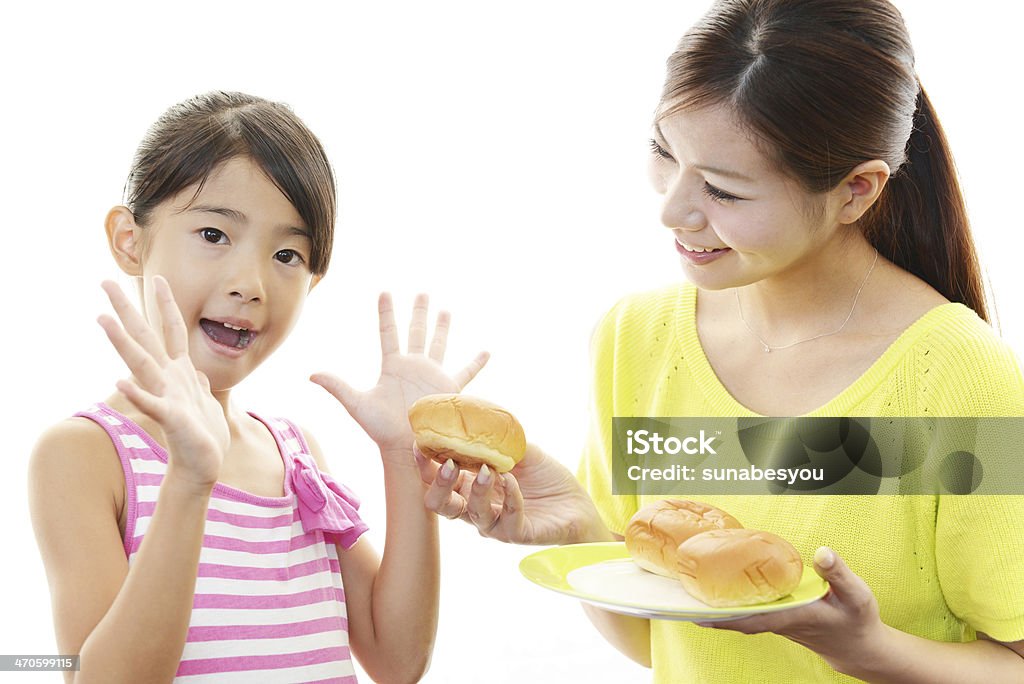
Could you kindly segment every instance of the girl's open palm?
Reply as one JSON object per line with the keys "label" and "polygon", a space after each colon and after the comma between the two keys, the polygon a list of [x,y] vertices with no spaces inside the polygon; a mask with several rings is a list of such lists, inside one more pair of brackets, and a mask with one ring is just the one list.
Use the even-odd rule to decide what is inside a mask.
{"label": "girl's open palm", "polygon": [[407,354],[401,354],[392,300],[389,294],[383,292],[378,300],[379,325],[382,356],[381,373],[376,386],[365,392],[356,391],[341,379],[326,373],[315,373],[310,379],[334,395],[369,436],[385,451],[410,448],[414,439],[408,419],[408,410],[415,401],[428,394],[459,392],[485,365],[489,355],[483,351],[468,365],[453,376],[446,374],[442,368],[451,316],[446,312],[439,313],[429,351],[425,353],[427,330],[428,296],[421,294],[416,297],[409,332]]}
{"label": "girl's open palm", "polygon": [[120,325],[110,316],[102,315],[98,320],[113,345],[132,373],[131,379],[118,381],[117,387],[137,409],[160,425],[168,444],[169,466],[196,484],[211,485],[217,480],[230,440],[229,431],[222,406],[211,394],[208,378],[194,367],[188,355],[188,338],[187,327],[175,302],[169,285],[163,277],[157,276],[152,282],[157,311],[151,313],[152,322],[148,321],[131,303],[117,284],[107,281],[102,285],[120,320]]}

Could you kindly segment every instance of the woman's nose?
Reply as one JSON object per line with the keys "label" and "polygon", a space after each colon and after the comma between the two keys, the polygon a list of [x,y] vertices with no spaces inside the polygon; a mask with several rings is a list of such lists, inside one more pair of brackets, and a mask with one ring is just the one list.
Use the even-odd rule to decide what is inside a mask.
{"label": "woman's nose", "polygon": [[687,189],[682,187],[681,183],[676,182],[669,185],[664,196],[661,214],[661,221],[667,228],[694,231],[699,231],[707,225],[706,217],[700,207],[699,202],[694,200]]}

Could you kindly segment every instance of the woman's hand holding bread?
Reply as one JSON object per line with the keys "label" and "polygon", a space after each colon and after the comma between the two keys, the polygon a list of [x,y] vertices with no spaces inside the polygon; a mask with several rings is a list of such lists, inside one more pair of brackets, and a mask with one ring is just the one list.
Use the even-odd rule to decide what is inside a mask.
{"label": "woman's hand holding bread", "polygon": [[[743,528],[735,518],[720,509],[699,502],[664,500],[646,506],[638,511],[626,528],[626,545],[638,566],[679,580],[690,595],[712,606],[742,606],[773,601],[795,590],[803,573],[803,562],[795,547],[770,532]],[[703,627],[753,634],[771,632],[801,644],[821,655],[838,672],[850,672],[859,665],[849,661],[851,653],[881,652],[892,630],[881,621],[878,601],[864,583],[833,550],[821,546],[814,555],[814,569],[828,584],[828,592],[821,600],[798,607],[712,623],[697,623]]]}
{"label": "woman's hand holding bread", "polygon": [[814,570],[829,583],[829,591],[822,599],[806,605],[787,610],[714,623],[700,623],[706,627],[736,631],[747,634],[770,632],[781,635],[818,653],[838,672],[851,673],[866,666],[865,655],[891,652],[895,638],[902,634],[881,622],[877,600],[865,582],[850,569],[839,555],[827,547],[819,547],[814,556]]}
{"label": "woman's hand holding bread", "polygon": [[417,444],[417,458],[422,479],[429,486],[424,502],[429,510],[451,519],[459,518],[476,526],[481,535],[510,543],[552,545],[592,541],[609,541],[614,539],[600,519],[592,501],[569,470],[533,445],[527,443],[521,427],[510,413],[488,402],[463,395],[439,395],[424,398],[410,409],[410,420]]}
{"label": "woman's hand holding bread", "polygon": [[[788,594],[799,584],[804,567],[798,552],[787,541],[769,532],[746,529],[728,513],[702,502],[663,499],[640,509],[627,526],[625,538],[627,548],[639,566],[680,581],[689,594],[712,606],[744,606],[773,601]],[[706,627],[736,631],[748,634],[767,632],[777,633],[818,653],[837,671],[850,671],[850,654],[879,652],[891,630],[881,621],[877,602],[868,585],[848,568],[843,560],[832,550],[821,546],[814,555],[814,570],[829,583],[829,591],[821,600],[791,609],[720,622],[698,623]]]}
{"label": "woman's hand holding bread", "polygon": [[445,469],[425,460],[421,461],[421,475],[430,486],[424,500],[428,508],[448,518],[459,518],[476,526],[482,536],[517,544],[557,545],[593,541],[612,541],[613,537],[601,521],[591,500],[568,469],[533,445],[528,444],[523,459],[509,472],[499,476],[484,469],[474,478],[471,473],[453,468],[446,474]]}

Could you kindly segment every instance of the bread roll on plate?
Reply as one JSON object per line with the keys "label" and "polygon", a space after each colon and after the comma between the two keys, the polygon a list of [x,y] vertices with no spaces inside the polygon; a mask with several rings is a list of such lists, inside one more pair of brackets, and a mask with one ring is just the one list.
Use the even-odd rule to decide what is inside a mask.
{"label": "bread roll on plate", "polygon": [[712,530],[742,528],[740,522],[724,511],[708,504],[689,500],[668,499],[657,501],[642,508],[632,517],[625,531],[625,544],[634,561],[645,570],[674,579],[678,576],[677,549],[681,543],[698,534]]}
{"label": "bread roll on plate", "polygon": [[720,529],[697,534],[679,545],[677,559],[678,577],[688,593],[707,604],[716,607],[743,606],[774,601],[791,593],[800,583],[803,573],[803,564],[799,553],[789,542],[770,532],[745,529]]}
{"label": "bread roll on plate", "polygon": [[499,473],[510,471],[522,458],[526,447],[525,433],[518,420],[509,411],[482,399],[460,394],[435,394],[422,397],[411,406],[408,415],[417,445],[423,454],[442,463],[450,458],[463,468],[477,471],[483,463]]}

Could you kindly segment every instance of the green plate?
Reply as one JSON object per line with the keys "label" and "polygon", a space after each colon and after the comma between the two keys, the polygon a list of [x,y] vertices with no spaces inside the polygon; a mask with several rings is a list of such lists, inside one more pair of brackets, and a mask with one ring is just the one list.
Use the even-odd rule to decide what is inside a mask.
{"label": "green plate", "polygon": [[648,618],[690,621],[714,621],[735,619],[751,615],[785,610],[815,602],[827,593],[828,585],[812,568],[806,566],[800,583],[793,593],[774,602],[746,606],[719,608],[709,606],[689,595],[678,581],[644,571],[632,561],[623,542],[600,542],[553,547],[533,553],[522,560],[519,567],[522,574],[531,581],[545,588],[568,595],[595,606],[627,615]]}

